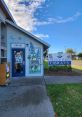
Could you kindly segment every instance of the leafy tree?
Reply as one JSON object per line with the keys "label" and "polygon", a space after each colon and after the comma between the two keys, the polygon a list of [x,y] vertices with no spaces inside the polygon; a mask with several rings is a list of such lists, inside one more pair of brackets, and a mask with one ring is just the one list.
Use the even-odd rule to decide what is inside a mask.
{"label": "leafy tree", "polygon": [[78,56],[81,60],[82,58],[82,53],[79,53]]}
{"label": "leafy tree", "polygon": [[68,48],[67,50],[66,48],[66,53],[73,55],[75,54],[75,52],[72,48]]}
{"label": "leafy tree", "polygon": [[44,58],[48,57],[48,51],[47,49],[44,53]]}
{"label": "leafy tree", "polygon": [[74,58],[75,60],[76,53],[75,55],[75,51],[71,48],[67,48],[69,49],[66,49],[66,53],[70,54],[73,60]]}

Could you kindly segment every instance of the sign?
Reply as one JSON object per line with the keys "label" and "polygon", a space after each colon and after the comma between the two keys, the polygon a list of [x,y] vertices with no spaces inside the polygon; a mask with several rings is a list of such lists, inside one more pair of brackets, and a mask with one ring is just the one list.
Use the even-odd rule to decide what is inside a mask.
{"label": "sign", "polygon": [[59,66],[66,65],[71,65],[71,55],[69,54],[64,53],[60,52],[59,53],[49,54],[48,57],[48,62],[49,66],[56,66],[61,65]]}
{"label": "sign", "polygon": [[12,44],[12,48],[25,48],[25,44]]}

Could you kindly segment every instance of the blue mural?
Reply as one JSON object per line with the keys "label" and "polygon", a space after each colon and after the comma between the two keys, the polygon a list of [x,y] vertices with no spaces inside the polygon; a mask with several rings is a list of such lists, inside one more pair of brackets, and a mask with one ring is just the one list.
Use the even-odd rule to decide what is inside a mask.
{"label": "blue mural", "polygon": [[29,53],[29,72],[32,73],[40,73],[41,71],[41,64],[40,66],[41,62],[41,49],[38,47],[33,47],[35,46],[31,43],[30,42]]}

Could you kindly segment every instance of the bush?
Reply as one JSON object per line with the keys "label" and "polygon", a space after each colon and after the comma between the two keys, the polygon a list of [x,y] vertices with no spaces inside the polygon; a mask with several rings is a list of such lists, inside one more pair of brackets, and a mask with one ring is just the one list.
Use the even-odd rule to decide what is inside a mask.
{"label": "bush", "polygon": [[60,71],[64,71],[67,72],[68,70],[68,72],[72,70],[71,66],[50,66],[47,70],[56,72]]}
{"label": "bush", "polygon": [[52,71],[56,72],[61,71],[69,72],[73,70],[72,69],[71,66],[48,66],[48,62],[46,61],[44,61],[44,69],[47,71]]}

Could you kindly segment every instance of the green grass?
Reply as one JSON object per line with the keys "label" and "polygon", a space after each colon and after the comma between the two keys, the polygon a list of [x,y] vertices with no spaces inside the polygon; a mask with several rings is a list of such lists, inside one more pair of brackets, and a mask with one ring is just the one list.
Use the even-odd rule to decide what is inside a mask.
{"label": "green grass", "polygon": [[48,61],[44,61],[44,68],[47,69],[49,68],[48,63]]}
{"label": "green grass", "polygon": [[82,84],[66,84],[62,85],[47,85],[47,91],[49,96],[50,96],[54,109],[54,110],[58,115],[58,117],[81,117],[82,113]]}
{"label": "green grass", "polygon": [[74,60],[72,61],[82,62],[82,60]]}
{"label": "green grass", "polygon": [[73,69],[82,70],[82,66],[74,65],[72,67]]}
{"label": "green grass", "polygon": [[73,69],[82,70],[82,60],[73,60],[72,63],[72,67]]}

